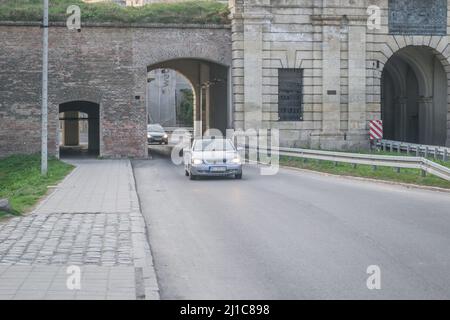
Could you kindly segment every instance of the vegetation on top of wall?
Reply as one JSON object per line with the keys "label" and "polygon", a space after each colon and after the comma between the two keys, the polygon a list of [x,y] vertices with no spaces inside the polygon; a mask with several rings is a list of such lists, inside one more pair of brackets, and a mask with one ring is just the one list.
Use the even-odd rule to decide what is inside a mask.
{"label": "vegetation on top of wall", "polygon": [[[228,23],[228,9],[225,4],[210,0],[196,0],[184,2],[168,3],[158,3],[150,4],[140,7],[124,7],[114,3],[95,3],[87,4],[80,0],[49,0],[49,18],[51,22],[57,22],[66,21],[69,15],[65,12],[70,5],[78,5],[81,10],[81,22],[109,22],[132,23],[169,23],[192,24],[221,24]],[[42,0],[0,0],[0,21],[42,21]]]}

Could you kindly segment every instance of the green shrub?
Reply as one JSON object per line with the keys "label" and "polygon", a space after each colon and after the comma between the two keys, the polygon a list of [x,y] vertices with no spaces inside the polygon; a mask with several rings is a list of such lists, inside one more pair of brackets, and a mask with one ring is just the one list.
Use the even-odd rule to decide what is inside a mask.
{"label": "green shrub", "polygon": [[[50,21],[66,21],[68,15],[66,11],[69,5],[78,5],[81,9],[81,16],[82,22],[112,22],[135,23],[181,23],[204,24],[219,24],[228,23],[228,10],[226,5],[215,1],[194,1],[170,3],[160,3],[150,4],[140,7],[123,7],[114,3],[101,3],[87,4],[79,0],[49,0],[49,17]],[[0,7],[0,20],[5,21],[42,21],[42,0],[2,0]]]}

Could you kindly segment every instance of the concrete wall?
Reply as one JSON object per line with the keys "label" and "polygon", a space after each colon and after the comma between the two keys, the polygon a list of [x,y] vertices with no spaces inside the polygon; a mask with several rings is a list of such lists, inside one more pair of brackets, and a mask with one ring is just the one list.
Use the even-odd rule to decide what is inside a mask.
{"label": "concrete wall", "polygon": [[169,69],[157,69],[149,72],[149,77],[155,79],[149,83],[147,93],[147,104],[148,116],[150,123],[158,123],[164,126],[176,126],[176,99],[177,72]]}
{"label": "concrete wall", "polygon": [[[147,157],[146,132],[146,90],[148,66],[173,59],[186,58],[195,58],[207,61],[215,61],[226,66],[231,64],[230,32],[228,28],[219,26],[181,26],[176,27],[155,25],[123,26],[102,24],[94,25],[83,25],[81,32],[70,31],[61,25],[51,25],[49,34],[49,154],[58,155],[57,127],[58,123],[58,106],[62,103],[73,101],[88,101],[100,104],[100,155],[106,157]],[[40,151],[41,49],[42,31],[37,24],[26,25],[2,23],[0,27],[0,143],[0,156],[16,153],[33,153]]]}

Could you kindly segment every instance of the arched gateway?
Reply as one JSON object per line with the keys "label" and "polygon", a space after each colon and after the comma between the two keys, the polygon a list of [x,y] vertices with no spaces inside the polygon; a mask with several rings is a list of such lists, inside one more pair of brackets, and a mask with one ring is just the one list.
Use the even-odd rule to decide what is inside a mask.
{"label": "arched gateway", "polygon": [[381,115],[384,125],[385,138],[394,140],[431,145],[445,145],[447,137],[447,112],[448,106],[447,83],[447,76],[438,53],[427,46],[407,46],[394,53],[384,66],[381,83]]}
{"label": "arched gateway", "polygon": [[[147,67],[148,72],[160,68],[165,68],[175,70],[187,78],[191,84],[194,95],[194,107],[193,111],[194,129],[195,133],[204,132],[211,128],[218,129],[225,135],[227,128],[231,128],[232,124],[230,119],[231,113],[231,104],[229,100],[229,70],[227,66],[222,64],[202,59],[186,58],[178,58],[154,64]],[[196,127],[201,125],[201,129]]]}

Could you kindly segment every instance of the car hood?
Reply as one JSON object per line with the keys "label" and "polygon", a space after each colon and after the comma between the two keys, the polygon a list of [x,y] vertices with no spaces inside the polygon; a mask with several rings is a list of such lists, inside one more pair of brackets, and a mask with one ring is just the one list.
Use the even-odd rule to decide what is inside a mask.
{"label": "car hood", "polygon": [[160,137],[164,136],[166,134],[163,132],[158,132],[148,131],[147,133],[151,135],[151,136]]}
{"label": "car hood", "polygon": [[207,162],[210,160],[214,161],[218,160],[222,160],[224,159],[229,160],[233,159],[239,155],[236,151],[192,151],[192,158],[202,159],[206,161]]}

